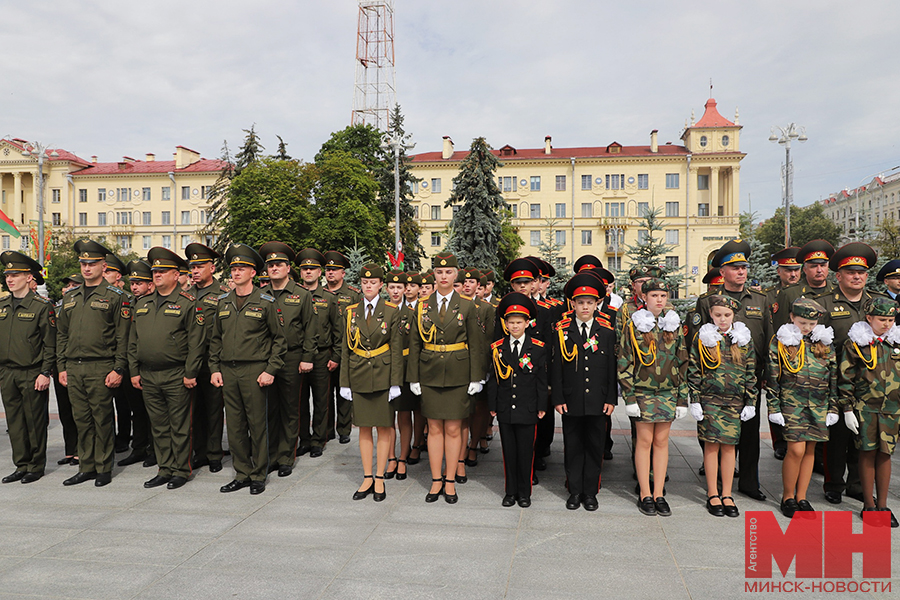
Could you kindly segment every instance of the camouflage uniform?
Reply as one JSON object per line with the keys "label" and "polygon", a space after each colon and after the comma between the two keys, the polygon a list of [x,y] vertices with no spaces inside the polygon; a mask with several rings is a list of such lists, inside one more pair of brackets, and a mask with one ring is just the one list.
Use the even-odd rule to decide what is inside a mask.
{"label": "camouflage uniform", "polygon": [[742,349],[743,365],[733,362],[731,347],[734,342],[728,335],[724,335],[717,348],[721,362],[714,370],[706,369],[701,361],[699,336],[695,335],[690,348],[687,378],[693,402],[698,402],[702,405],[704,417],[698,424],[698,438],[704,442],[737,445],[739,441],[741,428],[740,413],[745,405],[755,404],[756,372],[755,352],[752,339]]}
{"label": "camouflage uniform", "polygon": [[829,278],[823,287],[817,288],[811,287],[803,273],[799,282],[781,289],[775,296],[775,302],[770,304],[772,316],[772,333],[776,332],[781,325],[790,322],[790,308],[795,300],[801,297],[817,300],[821,297],[833,294],[837,287],[835,283]]}

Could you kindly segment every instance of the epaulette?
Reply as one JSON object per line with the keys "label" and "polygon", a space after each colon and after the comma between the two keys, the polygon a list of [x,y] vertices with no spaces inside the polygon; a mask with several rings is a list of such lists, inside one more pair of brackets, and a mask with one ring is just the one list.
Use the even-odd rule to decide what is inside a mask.
{"label": "epaulette", "polygon": [[107,285],[107,289],[114,291],[118,294],[120,295],[124,295],[125,293],[123,290],[111,285]]}
{"label": "epaulette", "polygon": [[34,297],[41,302],[52,305],[53,304],[50,300],[43,297],[38,294],[35,294]]}
{"label": "epaulette", "polygon": [[776,284],[762,290],[762,292],[767,294],[772,291],[775,291],[780,289],[777,284]]}
{"label": "epaulette", "polygon": [[535,338],[530,338],[532,343],[533,344],[539,347],[544,347],[545,343],[542,341]]}
{"label": "epaulette", "polygon": [[561,315],[563,319],[569,318],[570,316],[574,311],[573,310],[570,310],[566,311]]}
{"label": "epaulette", "polygon": [[600,319],[596,319],[596,322],[601,326],[610,330],[614,330],[614,328],[609,321],[604,320]]}
{"label": "epaulette", "polygon": [[189,300],[192,301],[196,301],[196,298],[192,295],[184,291],[180,291],[180,296],[184,297]]}
{"label": "epaulette", "polygon": [[766,295],[764,291],[763,291],[747,287],[749,288],[745,288],[745,292],[746,291],[764,296]]}
{"label": "epaulette", "polygon": [[5,299],[10,296],[11,296],[11,293],[7,291],[4,291],[0,292],[0,300]]}
{"label": "epaulette", "polygon": [[275,302],[275,298],[274,297],[264,293],[260,293],[260,298],[269,302],[273,303]]}
{"label": "epaulette", "polygon": [[218,296],[217,300],[222,300],[226,298],[230,292],[226,292]]}
{"label": "epaulette", "polygon": [[347,287],[352,291],[356,293],[360,293],[360,290],[348,284]]}
{"label": "epaulette", "polygon": [[557,322],[555,326],[554,326],[556,330],[560,330],[566,327],[571,323],[571,319],[567,318],[566,318]]}
{"label": "epaulette", "polygon": [[717,287],[713,289],[708,291],[701,294],[698,298],[699,299],[705,298],[716,294],[718,291],[718,287],[720,286],[715,286]]}
{"label": "epaulette", "polygon": [[540,300],[536,302],[537,305],[542,308],[550,308],[550,305],[543,301],[540,301]]}
{"label": "epaulette", "polygon": [[352,309],[359,306],[359,302],[353,304],[348,306],[347,309],[348,310]]}
{"label": "epaulette", "polygon": [[385,304],[390,307],[394,308],[398,308],[398,305],[388,301],[385,301]]}
{"label": "epaulette", "polygon": [[494,349],[498,348],[498,347],[502,346],[503,342],[504,342],[505,338],[498,340],[491,344],[491,348]]}

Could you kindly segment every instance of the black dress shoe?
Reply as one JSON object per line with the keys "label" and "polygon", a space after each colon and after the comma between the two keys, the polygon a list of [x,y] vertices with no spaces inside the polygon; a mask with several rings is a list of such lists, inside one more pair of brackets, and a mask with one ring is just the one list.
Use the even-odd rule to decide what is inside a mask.
{"label": "black dress shoe", "polygon": [[251,483],[248,481],[239,481],[235,479],[229,483],[219,488],[221,493],[227,493],[237,491],[246,487]]}
{"label": "black dress shoe", "polygon": [[136,454],[134,451],[130,455],[124,458],[117,462],[117,465],[122,467],[127,466],[141,462],[145,460],[145,456]]}
{"label": "black dress shoe", "polygon": [[664,497],[661,496],[654,499],[654,502],[657,514],[660,516],[669,516],[672,514],[669,506],[667,502]]}
{"label": "black dress shoe", "polygon": [[212,473],[216,473],[222,471],[222,462],[219,460],[209,460],[209,471]]}
{"label": "black dress shoe", "polygon": [[652,497],[648,496],[637,500],[637,505],[641,513],[647,516],[655,516],[657,513],[656,509],[656,505]]}
{"label": "black dress shoe", "polygon": [[250,481],[250,495],[258,495],[264,492],[266,488],[266,483],[263,481]]}
{"label": "black dress shoe", "polygon": [[129,450],[129,447],[127,439],[125,442],[121,443],[116,443],[115,448],[115,453],[123,453]]}
{"label": "black dress shoe", "polygon": [[613,458],[613,453],[609,450],[605,450],[603,456],[604,460],[612,460]]}
{"label": "black dress shoe", "polygon": [[516,503],[516,498],[512,495],[505,495],[502,500],[502,507],[513,507]]}
{"label": "black dress shoe", "polygon": [[21,483],[25,484],[30,483],[37,481],[43,477],[44,473],[42,472],[29,472],[21,479]]}
{"label": "black dress shoe", "polygon": [[80,461],[78,457],[71,457],[69,460],[69,464],[75,466],[79,465]]}
{"label": "black dress shoe", "polygon": [[287,465],[283,465],[278,467],[278,477],[287,477],[291,475],[293,470],[291,466]]}
{"label": "black dress shoe", "polygon": [[[437,501],[443,492],[443,484],[437,492],[433,493],[430,492],[426,494],[425,501],[428,503],[432,503]],[[433,479],[432,480],[432,484],[435,482],[443,482],[442,478]]]}
{"label": "black dress shoe", "polygon": [[[386,489],[380,493],[374,490],[374,483],[372,487],[373,493],[373,500],[376,502],[381,502],[386,499]],[[384,480],[384,476],[376,476],[375,479]]]}
{"label": "black dress shoe", "polygon": [[80,484],[90,480],[94,480],[96,476],[96,472],[80,472],[75,475],[63,481],[63,486],[70,486]]}
{"label": "black dress shoe", "polygon": [[786,448],[781,447],[774,449],[774,456],[776,460],[782,460],[785,458],[786,452]]}
{"label": "black dress shoe", "polygon": [[16,471],[11,474],[7,476],[0,479],[0,483],[10,483],[14,482],[19,481],[24,478],[28,471]]}
{"label": "black dress shoe", "polygon": [[747,491],[739,489],[738,491],[742,494],[747,496],[755,500],[760,501],[766,501],[766,495],[759,489]]}
{"label": "black dress shoe", "polygon": [[537,456],[534,461],[534,469],[540,471],[546,470],[547,467],[546,462],[543,457]]}
{"label": "black dress shoe", "polygon": [[320,447],[312,447],[310,450],[309,454],[310,458],[317,458],[322,456],[323,454],[323,449]]}
{"label": "black dress shoe", "polygon": [[786,498],[788,499],[783,499],[780,505],[780,509],[783,515],[789,518],[792,518],[796,512],[800,510],[800,508],[797,502],[794,498]]}
{"label": "black dress shoe", "polygon": [[[739,517],[740,513],[739,509],[735,506],[733,497],[729,496],[722,496],[723,504],[723,509],[725,516],[733,518]],[[724,500],[731,500],[732,504],[728,505],[724,504]]]}
{"label": "black dress shoe", "polygon": [[880,511],[887,511],[890,515],[890,524],[892,528],[900,527],[900,524],[894,516],[890,508],[885,507],[877,509]]}
{"label": "black dress shoe", "polygon": [[155,456],[151,454],[146,458],[142,464],[143,467],[146,468],[157,466],[157,460]]}
{"label": "black dress shoe", "polygon": [[537,475],[536,472],[533,472],[532,475],[532,486],[535,486],[539,484],[539,480]]}
{"label": "black dress shoe", "polygon": [[842,504],[842,497],[840,493],[831,491],[825,491],[824,496],[827,501],[832,504]]}
{"label": "black dress shoe", "polygon": [[586,511],[595,511],[599,508],[599,504],[597,499],[595,495],[585,495],[582,503]]}
{"label": "black dress shoe", "polygon": [[346,444],[350,443],[351,439],[352,438],[348,435],[340,435],[339,438],[339,443],[342,444]]}
{"label": "black dress shoe", "polygon": [[399,472],[399,463],[403,463],[403,464],[408,466],[408,461],[403,459],[399,459],[398,462],[398,469],[395,477],[398,481],[407,479],[408,475],[408,472],[402,472],[404,473]]}
{"label": "black dress shoe", "polygon": [[187,478],[180,476],[173,476],[170,480],[167,485],[167,489],[171,490],[180,488],[187,482]]}
{"label": "black dress shoe", "polygon": [[209,458],[204,457],[202,458],[196,458],[192,459],[190,465],[192,470],[197,470],[201,468],[210,464]]}
{"label": "black dress shoe", "polygon": [[103,473],[97,473],[94,483],[96,487],[102,487],[108,485],[111,481],[112,477],[110,472]]}
{"label": "black dress shoe", "polygon": [[523,508],[527,508],[531,506],[531,501],[530,497],[520,497],[517,502],[519,507]]}
{"label": "black dress shoe", "polygon": [[310,452],[312,446],[308,445],[300,445],[297,450],[297,456],[302,456]]}
{"label": "black dress shoe", "polygon": [[[364,499],[374,491],[374,480],[372,484],[364,490],[354,492],[352,499],[356,501]],[[369,475],[364,475],[364,479],[373,479],[373,476]]]}
{"label": "black dress shoe", "polygon": [[169,477],[160,475],[156,475],[151,479],[143,483],[143,487],[149,489],[157,487],[164,485],[172,479]]}
{"label": "black dress shoe", "polygon": [[580,507],[581,503],[581,496],[578,494],[571,494],[568,498],[565,505],[567,509],[572,510],[576,510]]}
{"label": "black dress shoe", "polygon": [[798,507],[800,511],[805,512],[814,512],[814,508],[813,508],[810,503],[807,499],[797,500]]}
{"label": "black dress shoe", "polygon": [[[463,475],[456,474],[454,478],[455,482],[459,484],[463,484],[467,483],[468,479],[467,475],[463,474]],[[459,460],[458,463],[460,463],[464,464],[464,460]]]}
{"label": "black dress shoe", "polygon": [[[450,504],[454,504],[458,502],[458,495],[455,493],[451,494],[447,493],[445,488],[443,492],[444,498],[446,503]],[[447,482],[445,480],[445,487]]]}
{"label": "black dress shoe", "polygon": [[[721,517],[725,514],[723,505],[721,502],[721,498],[717,495],[715,496],[708,496],[706,507],[709,514],[716,517]],[[711,500],[715,498],[719,498],[720,502],[719,504],[712,504]]]}
{"label": "black dress shoe", "polygon": [[58,466],[59,465],[66,465],[71,464],[71,461],[75,458],[73,457],[67,456],[57,461]]}

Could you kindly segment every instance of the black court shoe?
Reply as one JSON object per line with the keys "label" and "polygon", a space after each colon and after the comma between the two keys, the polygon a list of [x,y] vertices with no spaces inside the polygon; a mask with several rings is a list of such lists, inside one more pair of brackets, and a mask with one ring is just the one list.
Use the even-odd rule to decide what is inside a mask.
{"label": "black court shoe", "polygon": [[[453,504],[457,503],[458,499],[458,495],[455,493],[451,494],[447,493],[446,489],[444,489],[444,497],[445,501],[449,504]],[[444,483],[446,486],[446,479]]]}
{"label": "black court shoe", "polygon": [[403,459],[398,459],[398,464],[397,471],[395,476],[398,481],[407,479],[408,475],[408,470],[405,466],[405,470],[403,473],[399,472],[399,464],[401,463],[408,466],[408,461]]}
{"label": "black court shoe", "polygon": [[[353,496],[353,500],[362,500],[366,498],[369,494],[373,493],[374,489],[374,480],[372,484],[364,490],[354,492]],[[364,479],[373,479],[373,475],[364,475]]]}
{"label": "black court shoe", "polygon": [[[443,491],[443,484],[437,492],[433,493],[430,492],[426,494],[425,501],[428,503],[432,503],[437,501],[442,494],[444,490]],[[444,482],[443,478],[436,478],[438,479],[433,478],[431,483],[438,482]]]}
{"label": "black court shoe", "polygon": [[[454,480],[455,478],[455,483],[461,484],[465,484],[468,480],[467,475],[462,475],[456,474]],[[465,461],[459,459],[458,463],[461,463],[465,465]]]}
{"label": "black court shoe", "polygon": [[[386,499],[386,488],[381,493],[374,491],[374,482],[371,488],[373,496],[373,500],[376,502],[380,502]],[[385,477],[383,476],[375,476],[375,480],[376,479],[384,481]]]}
{"label": "black court shoe", "polygon": [[[397,466],[393,471],[387,470],[384,474],[384,479],[393,479],[397,473]],[[395,456],[395,458],[388,458],[387,463],[388,461],[388,467],[391,461],[398,462],[398,460]]]}
{"label": "black court shoe", "polygon": [[[466,458],[464,464],[469,467],[473,467],[478,465],[478,448],[467,447],[467,451]],[[475,458],[470,460],[469,456],[473,454],[474,452]]]}
{"label": "black court shoe", "polygon": [[[735,503],[733,497],[729,496],[722,496],[724,514],[728,517],[735,518],[739,517],[740,512]],[[732,504],[730,505],[724,504],[724,500],[731,500]]]}
{"label": "black court shoe", "polygon": [[[721,517],[725,514],[721,496],[715,495],[710,497],[709,495],[706,503],[706,507],[709,514],[716,517]],[[717,504],[712,504],[711,501],[713,499],[719,499],[721,503]]]}

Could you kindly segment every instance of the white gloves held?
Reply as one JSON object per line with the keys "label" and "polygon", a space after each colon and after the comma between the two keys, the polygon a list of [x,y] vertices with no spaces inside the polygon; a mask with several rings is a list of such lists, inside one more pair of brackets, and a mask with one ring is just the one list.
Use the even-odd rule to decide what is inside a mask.
{"label": "white gloves held", "polygon": [[422,392],[420,383],[418,382],[413,382],[415,383],[410,383],[410,390],[414,395],[421,396]]}
{"label": "white gloves held", "polygon": [[830,427],[837,423],[839,419],[838,415],[834,413],[827,413],[826,416],[825,423],[827,427]]}
{"label": "white gloves held", "polygon": [[[855,415],[852,411],[844,412],[844,421],[847,428],[855,434],[859,435],[859,421]],[[835,423],[837,420],[837,415],[833,415],[835,416]],[[831,415],[827,415],[830,417]]]}
{"label": "white gloves held", "polygon": [[625,409],[626,415],[631,418],[640,418],[640,407],[636,402],[635,404],[626,404]]}
{"label": "white gloves held", "polygon": [[783,414],[780,412],[777,413],[769,414],[768,418],[770,422],[778,425],[785,426],[785,420]]}
{"label": "white gloves held", "polygon": [[479,381],[474,382],[470,382],[468,386],[468,390],[467,391],[468,395],[473,395],[477,394],[481,392],[483,388],[483,383]]}
{"label": "white gloves held", "polygon": [[756,415],[756,410],[755,406],[747,405],[742,410],[740,416],[740,421],[747,421],[753,419]]}
{"label": "white gloves held", "polygon": [[675,416],[676,420],[684,418],[688,413],[688,407],[678,406],[675,409]]}
{"label": "white gloves held", "polygon": [[401,395],[401,388],[398,386],[391,386],[389,390],[389,401],[391,401]]}
{"label": "white gloves held", "polygon": [[701,403],[691,403],[689,406],[692,417],[698,422],[702,421],[704,417]]}
{"label": "white gloves held", "polygon": [[339,391],[340,396],[346,400],[351,401],[352,401],[352,393],[351,388],[347,387],[341,387]]}

